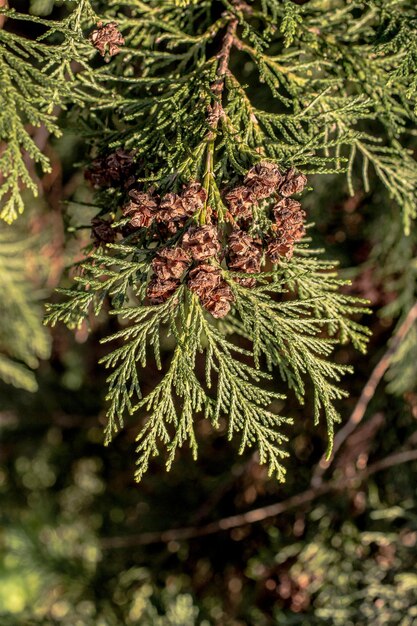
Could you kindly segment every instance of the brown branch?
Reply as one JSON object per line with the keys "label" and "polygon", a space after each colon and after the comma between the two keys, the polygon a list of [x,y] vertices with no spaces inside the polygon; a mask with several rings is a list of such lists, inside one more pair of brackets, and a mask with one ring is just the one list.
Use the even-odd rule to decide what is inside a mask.
{"label": "brown branch", "polygon": [[376,389],[386,372],[403,341],[409,331],[417,318],[417,301],[408,313],[405,319],[391,339],[389,347],[383,355],[373,370],[363,389],[356,405],[350,417],[344,426],[338,432],[334,440],[332,454],[328,460],[324,455],[314,471],[311,483],[313,487],[317,487],[320,483],[323,475],[333,462],[336,454],[346,440],[352,433],[363,418],[366,412],[369,403],[375,393]]}
{"label": "brown branch", "polygon": [[349,485],[355,484],[380,471],[415,460],[417,460],[417,450],[404,450],[392,454],[369,466],[366,470],[355,473],[352,477],[331,481],[324,483],[317,487],[312,487],[281,502],[251,510],[245,513],[220,519],[200,527],[186,527],[159,532],[151,532],[123,537],[112,537],[104,538],[101,542],[102,549],[114,549],[184,540],[192,539],[247,525],[277,516],[287,511],[306,504],[329,492],[339,491]]}
{"label": "brown branch", "polygon": [[221,49],[217,56],[218,61],[217,74],[217,79],[211,86],[211,90],[215,99],[213,106],[209,108],[209,124],[210,130],[208,136],[208,141],[213,141],[215,136],[219,120],[223,113],[223,109],[221,100],[224,89],[226,76],[228,72],[231,51],[236,33],[238,22],[237,17],[231,16],[222,44]]}
{"label": "brown branch", "polygon": [[[206,166],[204,176],[204,187],[209,197],[209,190],[212,183],[214,167],[214,162],[215,142],[219,121],[224,113],[222,102],[222,96],[225,84],[225,80],[228,70],[230,55],[237,29],[238,19],[231,13],[220,51],[217,55],[218,63],[215,82],[211,86],[211,90],[214,100],[213,106],[208,105],[207,114],[208,112],[207,120],[209,128],[206,140],[207,141],[206,156]],[[207,218],[208,207],[205,207],[200,216],[200,223],[205,225]],[[226,11],[225,15],[229,15]]]}

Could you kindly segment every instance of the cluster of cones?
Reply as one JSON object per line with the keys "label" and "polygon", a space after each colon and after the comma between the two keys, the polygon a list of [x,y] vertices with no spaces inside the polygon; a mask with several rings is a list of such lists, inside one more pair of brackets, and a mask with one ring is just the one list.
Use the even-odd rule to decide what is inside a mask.
{"label": "cluster of cones", "polygon": [[233,297],[230,287],[222,276],[222,271],[220,267],[210,263],[210,259],[218,259],[222,249],[216,225],[192,226],[185,233],[182,239],[181,245],[171,248],[166,247],[157,252],[152,262],[153,277],[148,284],[147,297],[151,303],[159,303],[164,301],[173,294],[180,284],[182,277],[186,274],[186,282],[189,289],[198,296],[203,306],[215,317],[224,317],[230,309]]}
{"label": "cluster of cones", "polygon": [[[292,168],[282,173],[274,163],[261,162],[250,169],[242,184],[224,194],[224,203],[227,208],[226,218],[231,227],[223,222],[221,230],[217,221],[217,216],[207,205],[207,193],[200,183],[193,181],[183,188],[182,193],[169,193],[161,197],[131,187],[128,192],[129,200],[121,210],[127,219],[130,234],[139,229],[148,229],[152,240],[157,240],[160,244],[152,261],[152,275],[147,287],[147,297],[150,304],[162,303],[168,299],[184,280],[189,289],[198,296],[203,306],[216,318],[224,317],[229,311],[234,300],[233,291],[224,278],[222,263],[232,272],[234,281],[248,288],[256,286],[256,274],[260,273],[265,254],[275,263],[280,259],[292,257],[295,243],[304,235],[304,213],[299,202],[289,197],[302,191],[306,184],[306,177]],[[124,165],[124,181],[130,177],[130,161],[126,155],[120,154],[110,159],[110,175],[121,183],[120,173]],[[98,220],[92,224],[94,238],[109,241],[105,238],[114,236],[114,231],[108,222]],[[257,220],[256,213],[262,210],[269,219],[268,233],[263,233],[253,227]],[[92,168],[87,176],[92,183],[102,184],[104,162]],[[200,225],[195,224],[203,214],[205,223]]]}
{"label": "cluster of cones", "polygon": [[[291,167],[283,174],[275,164],[268,162],[261,162],[250,169],[242,185],[235,188],[225,195],[225,200],[234,221],[245,231],[252,225],[254,210],[258,209],[259,203],[273,197],[272,216],[271,232],[263,239],[262,243],[266,248],[267,254],[273,262],[278,262],[281,257],[291,258],[295,242],[302,238],[305,232],[304,225],[305,212],[301,208],[301,203],[289,197],[303,191],[307,181],[306,177]],[[251,248],[252,256],[256,256],[253,245],[257,242],[253,241]],[[247,245],[249,245],[249,241],[246,237]]]}

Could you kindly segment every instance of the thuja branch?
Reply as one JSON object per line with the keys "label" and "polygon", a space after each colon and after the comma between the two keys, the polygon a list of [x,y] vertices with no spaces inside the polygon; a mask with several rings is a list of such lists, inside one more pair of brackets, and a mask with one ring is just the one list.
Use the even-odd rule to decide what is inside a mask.
{"label": "thuja branch", "polygon": [[[279,384],[302,403],[310,384],[315,398],[314,421],[326,417],[330,444],[335,423],[339,420],[336,403],[344,394],[338,384],[349,368],[332,362],[333,347],[350,339],[363,350],[366,334],[351,316],[360,314],[363,302],[336,293],[342,283],[303,241],[306,215],[299,198],[307,183],[307,176],[298,169],[304,153],[311,162],[325,131],[312,126],[318,111],[312,103],[302,121],[288,115],[259,113],[242,85],[240,75],[230,73],[234,45],[246,53],[248,45],[274,98],[288,106],[293,96],[297,111],[301,110],[300,92],[271,74],[281,71],[275,59],[267,60],[263,51],[268,45],[268,34],[258,32],[251,7],[241,2],[225,3],[221,17],[211,24],[209,11],[203,21],[198,3],[179,9],[169,4],[150,10],[148,5],[127,2],[129,18],[97,26],[90,39],[100,53],[116,58],[97,74],[120,89],[118,106],[92,106],[92,119],[87,118],[98,154],[86,171],[86,178],[97,191],[99,209],[91,224],[94,252],[85,260],[84,274],[67,294],[67,302],[51,307],[49,319],[78,325],[109,298],[113,313],[123,320],[123,328],[113,335],[105,365],[111,370],[109,377],[107,443],[123,424],[125,415],[139,416],[137,479],[141,478],[153,458],[165,450],[169,469],[179,448],[188,444],[196,457],[195,420],[203,416],[216,428],[221,417],[228,419],[228,434],[241,436],[241,452],[254,445],[272,473],[283,479],[289,416],[277,414],[283,397],[270,389]],[[162,374],[157,384],[143,398],[140,382],[152,353]],[[163,360],[159,343],[167,332],[171,335],[172,357]],[[132,76],[120,57],[129,55],[137,61],[140,76]],[[286,44],[294,39],[296,24],[288,16]],[[219,50],[214,56],[206,45],[219,39]],[[205,363],[205,376],[199,377],[198,359]],[[236,340],[239,335],[250,343],[244,350]],[[266,4],[262,12],[268,22]]]}

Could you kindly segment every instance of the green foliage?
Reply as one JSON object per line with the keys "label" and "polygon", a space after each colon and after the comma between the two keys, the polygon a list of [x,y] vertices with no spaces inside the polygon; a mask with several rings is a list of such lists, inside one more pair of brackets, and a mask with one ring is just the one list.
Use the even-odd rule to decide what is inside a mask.
{"label": "green foliage", "polygon": [[0,284],[2,296],[0,306],[0,379],[5,382],[29,391],[35,391],[38,387],[32,370],[36,368],[40,359],[46,359],[49,355],[49,337],[42,325],[40,311],[33,301],[31,293],[33,288],[25,277],[26,256],[33,241],[17,241],[9,234],[3,232],[0,236]]}
{"label": "green foliage", "polygon": [[[24,200],[22,191],[26,188],[36,196],[38,190],[36,166],[44,173],[51,170],[49,161],[42,150],[49,134],[59,136],[61,132],[58,122],[59,113],[70,103],[82,107],[97,100],[104,101],[109,97],[94,78],[89,62],[94,50],[83,33],[87,24],[93,25],[97,18],[88,0],[81,0],[74,5],[69,15],[60,21],[50,21],[0,8],[0,14],[7,19],[0,31],[0,218],[9,223],[13,222],[24,209]],[[16,21],[29,20],[40,28],[42,34],[35,39],[29,39],[15,33],[9,26]]]}
{"label": "green foliage", "polygon": [[[307,174],[344,173],[351,194],[361,185],[366,192],[381,186],[397,204],[396,220],[408,234],[417,206],[417,166],[407,142],[413,141],[410,128],[415,122],[414,99],[415,53],[407,41],[415,27],[415,9],[410,1],[314,0],[301,6],[290,1],[264,0],[258,4],[206,0],[186,3],[128,0],[93,5],[103,19],[115,21],[126,42],[119,53],[104,65],[98,61],[85,35],[98,18],[88,2],[82,0],[61,21],[16,16],[34,20],[46,29],[40,40],[29,43],[46,61],[32,64],[40,85],[30,99],[48,100],[40,75],[53,92],[52,103],[83,110],[77,122],[95,154],[104,155],[117,148],[134,151],[137,168],[137,182],[162,194],[180,189],[182,183],[198,179],[207,191],[209,204],[223,225],[227,218],[222,192],[234,184],[262,157],[285,167],[295,166]],[[139,479],[160,447],[167,449],[169,468],[178,448],[188,443],[195,457],[194,421],[200,413],[216,427],[221,416],[227,415],[230,436],[239,432],[242,449],[255,444],[271,471],[282,479],[288,418],[272,417],[282,409],[282,393],[292,392],[301,402],[312,393],[314,422],[326,418],[330,444],[338,417],[337,402],[344,394],[338,384],[350,368],[331,361],[335,345],[349,341],[363,351],[366,334],[356,320],[363,304],[340,292],[343,282],[338,281],[331,263],[321,261],[302,244],[292,262],[284,261],[259,276],[257,289],[241,288],[225,270],[224,277],[234,291],[235,307],[225,322],[213,323],[184,287],[165,304],[151,308],[143,301],[154,249],[151,240],[123,237],[116,246],[105,246],[88,256],[74,289],[64,290],[69,299],[50,308],[48,321],[80,326],[93,310],[96,316],[108,299],[123,328],[111,336],[113,349],[103,361],[109,370],[107,442],[124,423],[124,416],[139,412],[146,418],[139,436]],[[173,348],[172,362],[150,392],[142,397],[139,371],[147,365],[152,350],[157,367],[161,367],[159,340],[168,332]],[[20,167],[10,161],[5,216],[11,220],[19,208],[20,181],[26,176],[20,149],[11,140],[11,152],[22,160]],[[120,227],[120,207],[126,199],[125,190],[112,188],[96,194],[99,216],[109,215],[116,229]],[[225,59],[219,52],[231,22],[237,24]],[[9,81],[8,93],[20,95],[19,80]],[[260,211],[252,232],[266,227]],[[240,335],[250,345],[243,350],[234,339]],[[209,114],[220,105],[220,115],[214,124]],[[14,113],[15,127],[28,113]],[[216,81],[222,83],[221,95],[212,87]],[[205,375],[199,376],[199,362],[203,362]],[[16,37],[5,29],[4,39]],[[74,61],[82,71],[72,72]],[[205,212],[197,217],[204,224]]]}
{"label": "green foliage", "polygon": [[[380,181],[402,209],[404,225],[407,232],[415,214],[417,167],[411,153],[403,146],[409,123],[415,124],[409,78],[415,75],[415,63],[408,61],[408,73],[398,71],[398,61],[407,58],[410,52],[406,36],[399,36],[388,46],[385,24],[401,22],[403,29],[416,10],[409,1],[395,0],[389,4],[316,0],[299,7],[290,2],[269,2],[265,0],[263,12],[255,10],[254,15],[264,23],[264,30],[254,31],[250,12],[236,11],[241,28],[237,36],[237,45],[250,76],[249,86],[232,61],[228,71],[221,134],[214,161],[215,180],[210,177],[211,192],[215,198],[222,180],[230,178],[231,171],[243,172],[258,150],[281,163],[291,163],[312,172],[346,171],[352,194],[359,171],[366,190]],[[205,143],[206,113],[215,60],[207,52],[207,44],[223,31],[224,18],[212,23],[207,11],[208,2],[179,11],[168,4],[160,7],[157,3],[113,2],[128,46],[109,70],[109,80],[113,81],[116,72],[127,81],[119,83],[126,96],[118,110],[114,130],[100,126],[101,147],[109,144],[133,148],[146,158],[147,167],[144,175],[165,184],[173,168],[186,179],[203,177],[206,173]],[[264,82],[280,106],[260,107],[253,91],[259,79]],[[128,61],[137,57],[141,60],[143,70],[140,77],[132,78]],[[278,27],[272,35],[269,8]],[[370,166],[378,178],[370,181]],[[119,10],[129,10],[128,19]],[[120,132],[122,120],[125,130]]]}
{"label": "green foliage", "polygon": [[[144,305],[144,284],[149,265],[146,259],[146,250],[120,245],[106,248],[115,255],[94,252],[83,265],[75,287],[62,293],[68,297],[63,304],[49,305],[48,321],[53,324],[59,320],[78,328],[88,318],[91,308],[98,314],[107,295],[115,307],[111,313],[118,315],[126,327],[105,340],[121,344],[103,359],[105,366],[114,370],[109,377],[107,443],[124,423],[123,414],[133,415],[141,409],[147,418],[138,438],[138,468],[136,476],[139,480],[148,467],[150,458],[158,454],[161,445],[168,451],[167,468],[171,467],[177,448],[188,442],[195,458],[198,451],[194,433],[196,415],[201,414],[217,428],[220,417],[227,416],[229,438],[239,432],[241,440],[240,451],[255,444],[261,459],[280,480],[285,473],[281,460],[287,454],[282,445],[287,439],[282,424],[292,421],[274,414],[269,407],[284,397],[268,389],[271,375],[262,371],[265,358],[269,369],[277,372],[286,386],[294,391],[300,402],[304,401],[306,379],[314,390],[314,419],[317,424],[322,413],[326,416],[331,446],[334,424],[340,420],[334,402],[345,395],[336,384],[351,368],[329,361],[336,339],[343,342],[350,340],[361,350],[365,349],[367,330],[348,318],[364,311],[362,302],[336,292],[343,282],[337,279],[331,263],[318,260],[303,247],[291,261],[280,264],[272,275],[264,274],[259,287],[249,290],[229,280],[235,292],[235,312],[217,327],[202,308],[200,303],[184,286],[162,305]],[[160,336],[167,332],[174,343],[173,354],[168,369],[148,395],[142,396],[138,368],[145,369],[152,350],[156,366],[161,370]],[[251,341],[253,349],[249,351],[230,341],[223,333],[239,335]],[[196,376],[203,352],[205,381]],[[124,307],[123,301],[135,299],[137,304]],[[323,336],[325,329],[329,338]]]}
{"label": "green foliage", "polygon": [[[201,462],[191,466],[183,453],[170,474],[163,477],[157,472],[149,473],[140,489],[132,482],[129,456],[126,452],[131,434],[122,435],[110,449],[100,445],[100,428],[95,416],[102,409],[97,393],[89,392],[90,369],[77,393],[68,393],[61,372],[51,370],[41,380],[41,396],[49,401],[20,405],[21,394],[12,390],[2,400],[7,412],[0,423],[2,448],[7,451],[0,474],[2,540],[0,546],[0,622],[6,626],[137,626],[178,624],[204,626],[347,625],[412,625],[415,619],[416,505],[414,491],[417,469],[416,461],[379,472],[368,478],[350,480],[358,458],[369,452],[369,466],[394,452],[415,429],[415,419],[401,398],[378,397],[386,414],[386,421],[368,449],[365,431],[355,433],[356,448],[338,456],[334,479],[346,476],[347,486],[269,518],[231,530],[191,539],[171,537],[169,542],[140,545],[140,534],[201,525],[280,502],[308,487],[315,455],[313,431],[306,426],[302,411],[298,411],[298,456],[284,486],[271,482],[250,456],[235,458],[219,438],[207,432],[200,442]],[[90,359],[100,348],[96,345],[77,345],[77,351]],[[61,356],[67,360],[69,371],[78,368],[61,346]],[[55,411],[66,395],[65,415]]]}

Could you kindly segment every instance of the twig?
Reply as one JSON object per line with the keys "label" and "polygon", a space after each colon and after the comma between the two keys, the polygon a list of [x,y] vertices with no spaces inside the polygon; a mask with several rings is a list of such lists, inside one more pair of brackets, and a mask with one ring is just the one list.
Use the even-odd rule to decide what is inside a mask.
{"label": "twig", "polygon": [[223,113],[223,109],[221,100],[225,84],[225,80],[228,70],[231,50],[236,33],[238,22],[237,18],[231,16],[226,32],[224,36],[221,49],[217,56],[218,62],[217,73],[217,77],[215,81],[211,86],[211,90],[215,100],[213,106],[209,108],[208,122],[210,130],[207,138],[209,142],[214,141],[219,120]]}
{"label": "twig", "polygon": [[[224,114],[222,103],[222,96],[224,89],[226,76],[228,71],[231,50],[236,33],[238,20],[234,15],[230,15],[230,19],[228,23],[226,32],[224,36],[221,49],[217,56],[218,61],[219,61],[216,74],[217,78],[211,86],[211,91],[214,98],[213,106],[209,105],[207,119],[209,130],[207,134],[206,163],[206,167],[204,175],[204,187],[209,198],[209,192],[213,177],[214,167],[214,159],[215,143],[219,121]],[[200,216],[200,223],[205,225],[207,218],[207,205]]]}
{"label": "twig", "polygon": [[344,426],[339,431],[335,437],[331,456],[327,460],[324,455],[313,473],[311,484],[314,487],[319,486],[323,475],[333,462],[336,454],[346,440],[352,433],[363,418],[366,412],[369,403],[375,394],[376,388],[386,372],[404,339],[417,318],[417,303],[415,303],[408,313],[405,319],[391,339],[389,347],[376,365],[363,389],[356,405],[350,417]]}
{"label": "twig", "polygon": [[329,492],[338,491],[348,485],[357,483],[374,474],[385,469],[415,460],[417,460],[417,450],[405,450],[394,453],[371,465],[364,471],[357,472],[354,476],[324,483],[317,488],[312,487],[281,502],[249,511],[245,513],[224,518],[200,527],[186,527],[159,532],[151,532],[123,537],[113,537],[105,538],[100,542],[103,549],[114,549],[130,547],[138,545],[145,545],[192,539],[243,526],[277,516],[287,511],[308,503]]}

